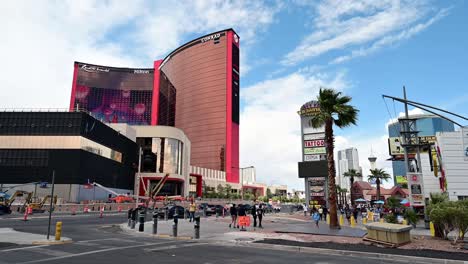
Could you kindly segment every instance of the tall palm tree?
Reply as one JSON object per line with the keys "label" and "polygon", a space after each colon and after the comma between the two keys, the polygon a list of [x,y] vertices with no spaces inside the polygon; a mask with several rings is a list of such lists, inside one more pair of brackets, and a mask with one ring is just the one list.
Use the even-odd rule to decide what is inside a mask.
{"label": "tall palm tree", "polygon": [[358,110],[348,103],[353,99],[348,96],[343,96],[341,92],[338,92],[332,89],[322,89],[321,87],[317,100],[320,106],[320,112],[311,117],[311,125],[315,128],[319,128],[325,126],[325,141],[327,153],[328,169],[328,187],[330,210],[330,228],[339,228],[337,213],[337,207],[335,181],[336,172],[334,160],[334,144],[333,125],[343,128],[348,126],[355,125],[357,121]]}
{"label": "tall palm tree", "polygon": [[353,178],[356,177],[361,177],[361,173],[357,171],[354,169],[350,169],[342,175],[345,177],[349,177],[350,179],[350,191],[351,203],[354,207],[354,200],[352,195],[353,195],[352,191],[352,187],[355,179]]}
{"label": "tall palm tree", "polygon": [[386,172],[382,169],[379,169],[377,168],[369,171],[372,173],[368,176],[369,180],[375,180],[377,187],[377,200],[380,200],[380,185],[382,180],[387,180],[391,178],[391,176]]}

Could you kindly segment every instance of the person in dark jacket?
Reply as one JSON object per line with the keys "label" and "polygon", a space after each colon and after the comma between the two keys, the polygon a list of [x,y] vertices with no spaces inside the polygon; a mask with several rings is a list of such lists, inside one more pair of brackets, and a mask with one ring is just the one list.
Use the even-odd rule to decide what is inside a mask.
{"label": "person in dark jacket", "polygon": [[257,225],[257,208],[255,208],[259,205],[255,204],[252,206],[251,213],[253,217],[254,222],[253,226],[254,224],[254,229]]}
{"label": "person in dark jacket", "polygon": [[230,209],[230,213],[232,221],[231,222],[229,225],[229,228],[233,227],[232,226],[233,224],[234,228],[236,228],[237,222],[238,211],[235,204],[234,203]]}
{"label": "person in dark jacket", "polygon": [[256,211],[259,222],[259,228],[263,228],[262,225],[262,220],[264,213],[264,209],[262,205],[260,204],[258,209]]}

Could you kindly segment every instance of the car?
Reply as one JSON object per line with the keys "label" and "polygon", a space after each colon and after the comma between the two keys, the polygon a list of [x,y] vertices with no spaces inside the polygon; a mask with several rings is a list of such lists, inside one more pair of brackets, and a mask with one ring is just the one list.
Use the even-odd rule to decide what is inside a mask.
{"label": "car", "polygon": [[182,219],[184,218],[184,211],[187,216],[189,214],[188,211],[188,210],[181,206],[177,205],[171,205],[159,209],[158,212],[158,217],[160,218],[164,218],[165,216],[165,212],[167,209],[167,215],[168,219],[172,219],[177,213],[177,218]]}
{"label": "car", "polygon": [[199,209],[200,213],[203,213],[206,209],[206,215],[210,215],[215,214],[215,207],[216,206],[205,203],[203,203],[199,205]]}
{"label": "car", "polygon": [[240,204],[239,207],[243,207],[245,210],[246,214],[251,214],[252,206],[253,205],[247,204]]}

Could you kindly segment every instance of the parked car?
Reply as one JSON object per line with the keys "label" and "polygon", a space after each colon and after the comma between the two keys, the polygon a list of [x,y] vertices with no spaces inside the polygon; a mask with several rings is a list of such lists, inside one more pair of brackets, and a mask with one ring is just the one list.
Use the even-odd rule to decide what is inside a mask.
{"label": "parked car", "polygon": [[210,215],[215,214],[215,207],[216,206],[205,203],[203,203],[199,205],[199,209],[200,213],[203,213],[204,210],[206,210],[206,215]]}
{"label": "parked car", "polygon": [[252,205],[246,204],[240,204],[239,207],[243,207],[245,209],[246,213],[247,214],[251,214]]}
{"label": "parked car", "polygon": [[184,210],[187,216],[188,214],[188,210],[181,206],[177,205],[170,205],[172,206],[167,206],[159,209],[158,212],[158,217],[160,218],[164,218],[165,216],[165,210],[169,211],[168,212],[168,219],[170,219],[174,218],[174,215],[177,214],[177,218],[182,219],[184,218]]}

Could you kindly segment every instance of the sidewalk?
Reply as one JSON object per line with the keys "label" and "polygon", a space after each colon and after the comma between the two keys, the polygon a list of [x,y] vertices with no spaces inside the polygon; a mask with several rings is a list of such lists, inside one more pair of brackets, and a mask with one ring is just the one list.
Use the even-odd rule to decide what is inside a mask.
{"label": "sidewalk", "polygon": [[[242,232],[235,228],[229,228],[230,218],[226,217],[215,218],[214,216],[206,218],[202,217],[201,220],[200,237],[204,242],[217,243],[229,243],[233,244],[249,242],[264,243],[279,245],[287,245],[293,242],[298,243],[306,243],[301,245],[316,247],[328,247],[322,245],[330,245],[331,249],[335,248],[353,250],[353,249],[371,252],[378,247],[369,242],[365,242],[362,238],[366,233],[363,229],[364,227],[360,223],[355,229],[345,225],[339,230],[330,230],[325,221],[320,221],[320,228],[317,229],[310,219],[298,213],[296,214],[278,213],[280,214],[269,214],[264,217],[263,225],[264,229],[249,227],[246,231]],[[412,233],[412,243],[407,244],[397,249],[408,254],[414,251],[426,251],[425,255],[443,256],[449,257],[452,251],[464,254],[468,260],[468,250],[464,250],[461,244],[453,245],[450,241],[432,238],[426,235],[426,229],[417,227],[416,232]],[[194,224],[180,218],[178,229],[178,236],[182,239],[191,239],[194,235]],[[164,221],[158,221],[158,236],[168,238],[172,236],[172,220]],[[135,230],[131,230],[126,223],[121,225],[122,230],[135,235],[143,235],[138,229],[138,223]],[[144,235],[151,236],[152,234],[152,221],[145,223]]]}
{"label": "sidewalk", "polygon": [[57,241],[54,240],[55,238],[54,234],[51,234],[49,240],[46,239],[46,235],[42,235],[30,233],[16,231],[11,228],[0,228],[0,243],[8,243],[21,245],[42,244],[48,244],[52,243],[55,244],[70,243],[72,239],[65,237],[61,237],[61,240]]}

